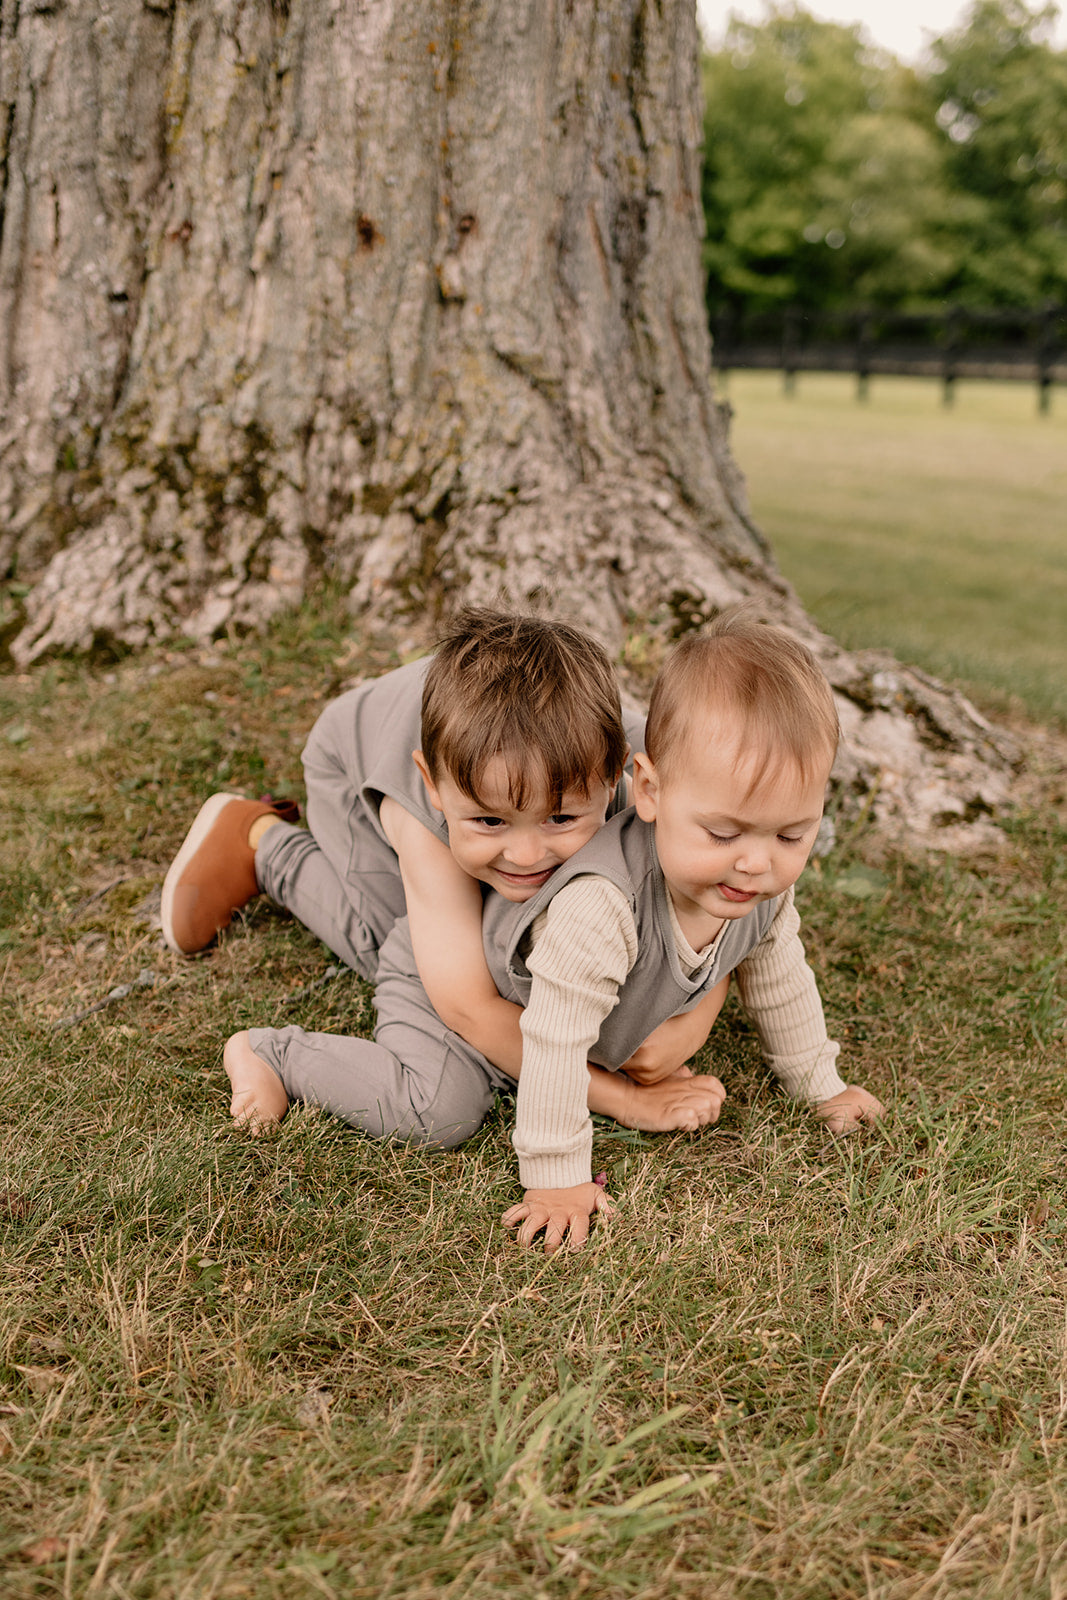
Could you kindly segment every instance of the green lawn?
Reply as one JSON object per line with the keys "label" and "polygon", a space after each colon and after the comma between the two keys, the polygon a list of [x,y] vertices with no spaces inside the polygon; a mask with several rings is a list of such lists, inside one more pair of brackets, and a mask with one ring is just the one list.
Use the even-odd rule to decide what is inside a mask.
{"label": "green lawn", "polygon": [[[648,1138],[601,1125],[594,1148],[621,1211],[578,1258],[519,1252],[497,1221],[518,1190],[505,1107],[464,1150],[442,1154],[372,1144],[316,1113],[292,1113],[277,1135],[258,1142],[231,1130],[219,1050],[229,1032],[260,1020],[366,1033],[372,993],[351,974],[317,985],[331,958],[308,933],[261,901],[204,959],[183,963],[159,945],[147,903],[201,798],[216,788],[297,790],[302,736],[343,676],[370,667],[346,648],[342,606],[232,649],[158,651],[106,670],[59,662],[0,680],[0,946],[7,1022],[0,1036],[0,1251],[0,1592],[14,1600],[66,1596],[108,1600],[431,1600],[573,1600],[1052,1600],[1067,1593],[1067,1187],[1064,1180],[1063,997],[1067,835],[1052,805],[1016,817],[996,860],[927,862],[837,851],[800,880],[806,938],[847,1072],[893,1106],[883,1130],[835,1145],[772,1088],[748,1026],[732,1001],[706,1057],[730,1091],[720,1126],[698,1137]],[[54,1025],[145,970],[158,980],[70,1027]]]}
{"label": "green lawn", "polygon": [[1033,719],[1067,722],[1067,392],[1055,392],[1050,416],[1039,417],[1031,386],[961,381],[952,410],[942,407],[940,386],[933,380],[875,378],[866,404],[856,402],[854,378],[825,374],[800,375],[794,396],[784,395],[781,374],[736,372],[722,386],[735,411],[732,437],[736,454],[746,474],[753,508],[783,568],[817,621],[849,647],[878,646],[965,686],[989,708],[1007,707],[1013,696]]}

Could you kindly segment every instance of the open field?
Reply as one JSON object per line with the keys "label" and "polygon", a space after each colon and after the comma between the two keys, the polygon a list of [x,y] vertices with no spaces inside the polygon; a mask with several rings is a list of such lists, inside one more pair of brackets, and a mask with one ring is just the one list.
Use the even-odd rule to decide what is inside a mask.
{"label": "open field", "polygon": [[961,381],[952,410],[944,410],[935,380],[875,378],[865,405],[855,400],[855,380],[843,375],[800,374],[794,397],[784,396],[781,374],[733,372],[723,388],[735,411],[732,442],[747,477],[755,516],[809,610],[826,629],[848,646],[880,646],[966,687],[989,709],[1005,708],[1014,698],[1034,719],[1067,721],[1067,391],[1055,391],[1050,416],[1038,417],[1032,386]]}
{"label": "open field", "polygon": [[[103,1596],[119,1600],[424,1596],[692,1600],[1050,1600],[1067,1595],[1067,1190],[1064,1178],[1063,942],[1067,916],[1067,842],[1052,778],[1048,806],[1016,817],[996,861],[911,863],[853,838],[800,881],[808,943],[849,1073],[895,1106],[883,1131],[834,1145],[772,1090],[743,1017],[730,1008],[711,1056],[730,1094],[720,1127],[699,1137],[649,1138],[602,1126],[595,1149],[622,1210],[578,1258],[519,1253],[497,1221],[518,1190],[504,1107],[466,1149],[441,1155],[375,1145],[305,1111],[259,1143],[229,1129],[219,1054],[225,1036],[257,1019],[366,1031],[371,991],[351,974],[314,988],[331,958],[309,935],[261,901],[211,955],[185,964],[166,952],[151,926],[151,897],[195,807],[214,788],[297,790],[301,740],[324,700],[365,663],[346,645],[340,606],[250,646],[160,652],[104,670],[59,663],[0,681],[0,942],[7,1024],[0,1041],[4,1109],[0,1221],[0,1589],[6,1598]],[[156,980],[70,1027],[54,1025],[145,970]]]}

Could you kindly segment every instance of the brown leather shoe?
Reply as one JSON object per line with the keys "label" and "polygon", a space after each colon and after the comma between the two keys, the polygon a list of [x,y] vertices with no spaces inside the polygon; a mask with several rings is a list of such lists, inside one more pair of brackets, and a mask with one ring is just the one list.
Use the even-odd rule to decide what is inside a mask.
{"label": "brown leather shoe", "polygon": [[260,891],[255,874],[253,850],[247,842],[251,824],[259,817],[273,812],[290,820],[294,803],[250,800],[224,792],[212,796],[202,807],[164,880],[160,917],[166,944],[179,954],[192,955],[206,948],[239,910]]}

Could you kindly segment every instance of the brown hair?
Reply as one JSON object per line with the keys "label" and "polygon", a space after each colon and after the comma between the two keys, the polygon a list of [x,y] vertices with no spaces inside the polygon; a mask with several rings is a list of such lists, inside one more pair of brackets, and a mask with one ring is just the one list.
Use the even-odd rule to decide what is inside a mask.
{"label": "brown hair", "polygon": [[478,790],[489,762],[501,756],[507,766],[511,804],[523,808],[532,794],[545,795],[556,808],[569,790],[587,796],[591,782],[615,783],[623,767],[627,746],[615,673],[602,647],[575,627],[541,618],[470,607],[461,610],[433,657],[425,683],[422,704],[422,752],[432,779],[446,771],[464,794],[481,806]]}
{"label": "brown hair", "polygon": [[831,687],[811,652],[787,632],[760,622],[752,602],[724,610],[703,632],[689,636],[670,654],[654,685],[646,727],[646,751],[662,776],[683,759],[691,737],[703,737],[707,718],[731,717],[740,726],[742,744],[752,753],[750,793],[754,792],[772,769],[789,760],[805,782],[812,777],[822,760],[835,754],[840,732]]}

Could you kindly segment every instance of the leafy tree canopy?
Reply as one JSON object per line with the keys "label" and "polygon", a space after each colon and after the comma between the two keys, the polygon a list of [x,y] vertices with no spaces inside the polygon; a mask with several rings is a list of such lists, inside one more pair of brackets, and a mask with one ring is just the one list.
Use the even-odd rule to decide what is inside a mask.
{"label": "leafy tree canopy", "polygon": [[732,18],[722,48],[705,56],[705,257],[712,306],[745,305],[760,309],[793,302],[823,308],[863,303],[916,310],[949,299],[976,304],[1030,305],[1067,297],[1067,55],[1048,43],[1054,7],[1031,12],[1021,0],[976,0],[961,27],[935,42],[930,68],[919,73],[867,43],[860,28],[819,21],[799,6],[774,8],[760,25]]}

